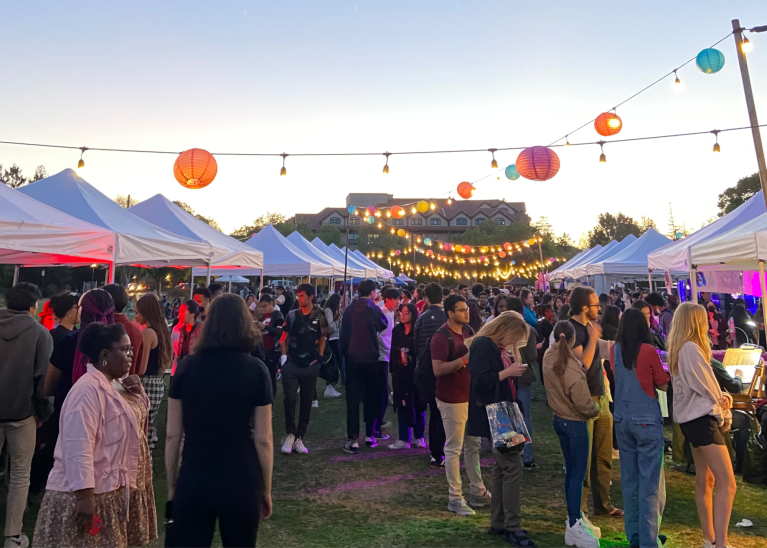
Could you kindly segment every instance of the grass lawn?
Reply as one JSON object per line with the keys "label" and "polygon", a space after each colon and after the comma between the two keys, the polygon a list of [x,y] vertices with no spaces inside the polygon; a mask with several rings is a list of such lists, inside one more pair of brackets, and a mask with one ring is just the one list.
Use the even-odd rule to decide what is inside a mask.
{"label": "grass lawn", "polygon": [[[447,511],[447,487],[443,471],[430,471],[428,452],[424,450],[389,451],[384,443],[353,458],[340,450],[345,438],[345,400],[320,398],[320,408],[313,410],[306,443],[310,453],[304,456],[279,454],[279,443],[284,431],[282,396],[278,395],[274,421],[275,429],[274,514],[259,530],[259,546],[356,546],[393,548],[399,546],[509,546],[503,540],[486,534],[489,521],[489,509],[482,509],[474,518],[456,517]],[[551,412],[544,403],[533,403],[535,453],[539,468],[523,475],[523,525],[540,547],[564,547],[563,533],[566,511],[564,499],[562,459],[558,442],[551,425]],[[667,546],[690,548],[703,544],[694,499],[694,477],[667,461],[667,504],[661,530],[670,537]],[[740,548],[767,547],[767,488],[745,483],[738,477],[738,490],[731,523],[731,545]],[[627,546],[621,518],[595,517],[593,521],[603,529],[602,547]],[[164,511],[165,493],[162,438],[155,452],[155,493],[160,519]],[[618,461],[614,461],[613,503],[622,507]],[[37,506],[28,508],[25,518],[25,532],[32,536]],[[755,525],[749,529],[735,528],[735,524],[744,518],[750,519]],[[157,420],[161,438],[165,419],[164,403]],[[0,497],[0,523],[4,520],[5,495]],[[492,458],[489,452],[482,452],[483,464],[489,465]],[[541,398],[545,393],[538,384],[533,391]],[[396,419],[390,410],[386,417],[396,423]],[[464,473],[464,486],[468,494],[468,480]]]}

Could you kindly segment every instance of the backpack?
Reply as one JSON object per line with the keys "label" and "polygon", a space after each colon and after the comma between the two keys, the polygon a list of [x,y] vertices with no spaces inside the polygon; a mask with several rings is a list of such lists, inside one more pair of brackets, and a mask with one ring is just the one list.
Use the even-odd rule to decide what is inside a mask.
{"label": "backpack", "polygon": [[[413,380],[421,396],[423,401],[432,401],[436,396],[436,377],[434,374],[430,347],[432,338],[434,334],[428,339],[423,357],[420,362],[417,363]],[[455,344],[450,330],[440,327],[435,333],[443,333],[446,337],[448,342],[449,348],[448,356],[446,361],[453,361],[455,352]],[[473,332],[469,326],[463,326],[463,330],[464,338],[472,336]]]}
{"label": "backpack", "polygon": [[[312,324],[316,321],[318,321],[320,335],[327,337],[329,333],[329,329],[327,324],[327,320],[324,313],[321,313],[320,308],[314,305],[309,315],[309,325],[306,326],[311,332],[312,328]],[[297,316],[296,315],[299,309],[294,309],[289,312],[287,317],[288,323],[288,334],[292,330]],[[296,353],[298,350],[298,342],[291,337],[289,345]],[[322,356],[319,356],[318,348],[313,350],[318,360],[322,361]],[[300,354],[300,356],[304,356],[307,354]]]}

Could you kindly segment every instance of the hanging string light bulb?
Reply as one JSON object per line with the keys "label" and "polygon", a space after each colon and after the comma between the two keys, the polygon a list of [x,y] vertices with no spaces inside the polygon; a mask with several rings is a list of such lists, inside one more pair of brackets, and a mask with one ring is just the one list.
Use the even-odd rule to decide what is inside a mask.
{"label": "hanging string light bulb", "polygon": [[571,146],[571,144],[569,142],[569,135],[566,135],[566,141],[565,145],[567,146]]}
{"label": "hanging string light bulb", "polygon": [[718,130],[713,130],[712,132],[715,136],[715,143],[713,147],[713,152],[718,153],[720,152],[720,146],[718,142],[718,134],[721,132]]}
{"label": "hanging string light bulb", "polygon": [[601,153],[599,158],[599,162],[602,163],[606,163],[606,156],[603,151],[603,145],[606,143],[603,141],[599,141],[598,144],[600,145]]}
{"label": "hanging string light bulb", "polygon": [[80,148],[81,152],[81,157],[79,161],[78,162],[78,169],[83,168],[84,168],[85,164],[83,159],[83,155],[86,150],[88,150],[88,148],[83,146],[83,147]]}
{"label": "hanging string light bulb", "polygon": [[674,71],[675,80],[672,87],[674,91],[681,91],[684,87],[679,78],[675,69]]}
{"label": "hanging string light bulb", "polygon": [[280,172],[280,176],[286,176],[287,171],[286,170],[285,163],[285,159],[289,155],[283,152],[281,155],[283,159],[283,164]]}
{"label": "hanging string light bulb", "polygon": [[498,165],[496,160],[494,157],[494,153],[498,150],[496,148],[492,148],[487,150],[490,151],[492,155],[491,168],[493,169],[497,169]]}
{"label": "hanging string light bulb", "polygon": [[749,41],[747,37],[743,36],[743,39],[741,44],[741,48],[744,53],[749,53],[754,50],[753,49],[753,44]]}
{"label": "hanging string light bulb", "polygon": [[451,196],[450,194],[447,201],[447,205],[451,205],[453,201]]}
{"label": "hanging string light bulb", "polygon": [[383,168],[383,174],[388,174],[389,172],[388,159],[390,155],[390,153],[388,152],[384,152],[386,153],[383,153],[386,159],[385,165]]}

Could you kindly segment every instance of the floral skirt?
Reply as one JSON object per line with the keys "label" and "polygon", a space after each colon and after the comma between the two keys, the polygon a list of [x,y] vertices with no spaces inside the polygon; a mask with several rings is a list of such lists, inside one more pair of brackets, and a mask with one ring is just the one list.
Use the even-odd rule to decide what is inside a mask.
{"label": "floral skirt", "polygon": [[75,493],[46,490],[38,516],[32,542],[33,547],[47,548],[51,547],[92,548],[120,548],[128,546],[128,523],[126,519],[126,503],[124,487],[114,491],[95,495],[95,512],[104,524],[98,535],[92,536],[87,532],[76,527],[77,501]]}

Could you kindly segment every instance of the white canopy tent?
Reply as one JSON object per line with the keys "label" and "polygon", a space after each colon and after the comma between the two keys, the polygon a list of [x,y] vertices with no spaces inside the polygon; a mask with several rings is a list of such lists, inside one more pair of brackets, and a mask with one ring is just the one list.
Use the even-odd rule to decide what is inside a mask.
{"label": "white canopy tent", "polygon": [[[3,184],[0,184],[0,263],[21,266],[67,266],[100,263],[114,264],[115,236],[113,232],[72,217],[23,194]],[[13,276],[15,285],[17,276]]]}
{"label": "white canopy tent", "polygon": [[250,283],[250,280],[242,276],[234,275],[229,275],[225,276],[220,276],[214,280],[217,282],[221,282],[238,283]]}
{"label": "white canopy tent", "polygon": [[[327,245],[318,238],[314,238],[311,242],[314,246],[343,264],[345,259],[343,251],[333,244]],[[348,268],[354,268],[363,272],[364,272],[364,277],[375,278],[377,275],[377,269],[363,264],[359,262],[353,253],[348,254],[347,266],[347,276],[350,276]]]}
{"label": "white canopy tent", "polygon": [[648,266],[647,255],[671,241],[651,227],[644,234],[616,253],[608,257],[594,262],[586,268],[588,275],[622,275],[646,279]]}
{"label": "white canopy tent", "polygon": [[591,250],[591,248],[588,248],[582,251],[581,251],[564,263],[549,273],[549,279],[551,279],[551,276],[558,272],[562,271],[570,264],[577,264],[576,261],[578,261],[583,255]]}
{"label": "white canopy tent", "polygon": [[[365,254],[358,250],[354,250],[350,252],[353,253],[360,263],[375,268],[377,273],[377,277],[387,279],[394,278],[394,275],[392,271],[384,268],[379,265],[367,257]],[[347,248],[342,248],[343,252]]]}
{"label": "white canopy tent", "polygon": [[[333,270],[333,276],[343,277],[344,273],[344,265],[315,246],[296,231],[290,234],[287,239],[294,245],[307,255],[324,264],[331,266]],[[354,276],[364,276],[364,271],[360,269],[349,268],[348,272]]]}
{"label": "white canopy tent", "polygon": [[203,243],[207,242],[213,246],[214,255],[210,267],[216,275],[219,268],[255,268],[259,269],[263,268],[263,254],[242,242],[221,232],[187,212],[161,194],[158,194],[130,208],[130,212],[147,221],[178,236]]}
{"label": "white canopy tent", "polygon": [[569,274],[574,268],[582,264],[587,264],[587,263],[591,257],[599,255],[604,248],[604,247],[598,244],[586,252],[585,252],[575,260],[568,261],[567,263],[549,275],[550,281],[554,281],[565,280],[573,277]]}
{"label": "white canopy tent", "polygon": [[155,267],[204,265],[209,263],[214,255],[212,247],[208,242],[198,242],[177,236],[138,217],[101,193],[70,169],[66,169],[57,174],[30,184],[18,190],[24,194],[71,216],[114,232],[116,239],[114,255],[114,263],[120,265],[137,265]]}
{"label": "white canopy tent", "polygon": [[622,240],[618,242],[614,240],[602,249],[602,252],[593,256],[586,262],[578,265],[569,271],[571,278],[580,278],[588,275],[588,268],[597,262],[607,259],[620,252],[637,240],[636,236],[630,234]]}

